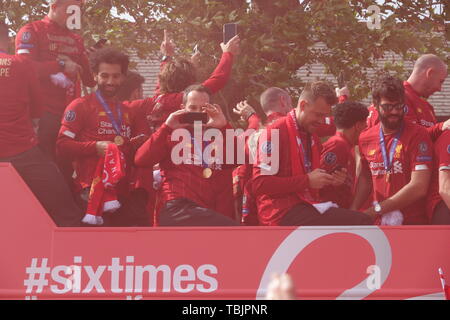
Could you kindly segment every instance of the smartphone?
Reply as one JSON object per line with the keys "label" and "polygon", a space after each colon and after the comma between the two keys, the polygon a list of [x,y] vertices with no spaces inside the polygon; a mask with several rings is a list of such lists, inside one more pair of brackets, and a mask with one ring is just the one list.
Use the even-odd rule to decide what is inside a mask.
{"label": "smartphone", "polygon": [[101,40],[97,41],[93,47],[96,49],[100,49],[103,48],[103,47],[107,42],[109,40],[105,39],[99,39]]}
{"label": "smartphone", "polygon": [[180,123],[194,124],[195,121],[200,121],[204,124],[206,124],[208,119],[208,117],[206,113],[202,112],[189,112],[180,116]]}
{"label": "smartphone", "polygon": [[237,24],[235,23],[228,23],[223,25],[223,43],[226,44],[232,38],[237,35]]}

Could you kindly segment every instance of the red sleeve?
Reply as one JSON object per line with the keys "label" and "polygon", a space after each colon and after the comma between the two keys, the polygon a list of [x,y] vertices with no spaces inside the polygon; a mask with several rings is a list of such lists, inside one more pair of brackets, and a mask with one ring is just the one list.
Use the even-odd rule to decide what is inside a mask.
{"label": "red sleeve", "polygon": [[443,131],[442,129],[443,127],[443,122],[441,122],[431,127],[428,127],[427,130],[429,134],[431,139],[433,142],[437,140],[439,138]]}
{"label": "red sleeve", "polygon": [[35,119],[40,118],[44,108],[43,96],[41,90],[39,81],[36,70],[36,67],[34,63],[25,63],[25,68],[27,68],[26,72],[23,74],[27,74],[26,78],[28,79],[29,83],[30,108],[31,119]]}
{"label": "red sleeve", "polygon": [[150,129],[147,122],[146,117],[148,105],[146,104],[147,100],[136,100],[122,103],[129,108],[131,117],[131,130],[132,128],[131,136],[134,137],[143,134],[150,135]]}
{"label": "red sleeve", "polygon": [[97,153],[96,146],[96,141],[81,142],[76,140],[83,129],[83,127],[86,122],[86,115],[83,109],[84,105],[80,99],[75,99],[66,109],[56,143],[58,156],[59,155],[66,158],[74,159],[81,156],[95,155]]}
{"label": "red sleeve", "polygon": [[410,155],[410,167],[412,171],[427,169],[431,170],[433,163],[433,145],[426,129],[422,127],[417,127],[417,133],[414,137],[410,142],[407,153]]}
{"label": "red sleeve", "polygon": [[136,166],[143,167],[147,167],[152,168],[155,164],[159,163],[167,157],[170,156],[171,148],[168,142],[169,135],[172,133],[172,129],[164,123],[137,151],[135,155],[135,162]]}
{"label": "red sleeve", "polygon": [[347,169],[347,166],[351,153],[344,147],[334,142],[330,141],[323,145],[323,149],[321,155],[320,167],[330,173],[336,168],[340,167]]}
{"label": "red sleeve", "polygon": [[437,170],[450,170],[450,131],[445,131],[445,132],[442,136],[439,141],[436,145],[436,154],[438,158],[437,160],[438,166]]}
{"label": "red sleeve", "polygon": [[258,130],[260,125],[261,121],[260,117],[255,113],[248,118],[248,125],[247,129],[249,129]]}
{"label": "red sleeve", "polygon": [[224,52],[219,63],[216,68],[208,79],[201,84],[206,87],[210,90],[212,94],[213,94],[221,90],[225,86],[228,81],[230,76],[233,63],[233,54],[229,52]]}
{"label": "red sleeve", "polygon": [[[258,196],[266,194],[267,195],[288,194],[294,192],[301,192],[309,186],[309,179],[307,175],[289,176],[280,176],[280,172],[279,167],[275,174],[266,174],[271,170],[273,166],[289,165],[289,161],[283,161],[282,156],[286,156],[286,152],[283,152],[282,147],[277,150],[272,150],[273,142],[271,138],[270,130],[265,130],[258,140],[258,146],[256,163],[253,167],[252,189],[255,195]],[[278,163],[273,163],[272,158],[272,151],[276,152],[279,151]],[[285,148],[289,148],[289,144],[283,147]],[[282,141],[280,136],[280,146]],[[262,169],[266,171],[265,173]]]}
{"label": "red sleeve", "polygon": [[28,24],[20,29],[16,37],[16,54],[21,55],[35,61],[37,70],[40,78],[44,78],[46,79],[52,74],[57,73],[61,71],[59,64],[56,60],[50,61],[40,61],[39,47],[39,43],[37,34],[31,24]]}

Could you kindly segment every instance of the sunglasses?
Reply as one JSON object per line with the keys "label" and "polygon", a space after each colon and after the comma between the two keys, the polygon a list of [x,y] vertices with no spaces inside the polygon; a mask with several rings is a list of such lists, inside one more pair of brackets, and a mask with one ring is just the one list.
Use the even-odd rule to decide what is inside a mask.
{"label": "sunglasses", "polygon": [[395,109],[396,111],[400,111],[404,110],[405,106],[405,104],[404,103],[400,103],[398,104],[381,104],[380,106],[384,111],[389,112],[390,112]]}

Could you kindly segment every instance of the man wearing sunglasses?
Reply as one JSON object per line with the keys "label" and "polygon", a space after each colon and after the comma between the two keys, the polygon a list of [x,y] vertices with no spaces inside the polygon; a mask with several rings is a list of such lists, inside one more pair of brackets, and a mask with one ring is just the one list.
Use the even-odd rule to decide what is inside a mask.
{"label": "man wearing sunglasses", "polygon": [[357,190],[351,209],[358,209],[362,206],[373,189],[373,206],[364,211],[376,219],[376,224],[387,225],[416,224],[427,224],[427,219],[425,213],[425,200],[430,180],[432,165],[432,142],[426,129],[422,126],[406,121],[405,92],[403,84],[400,80],[391,76],[385,76],[376,81],[372,92],[373,103],[379,115],[380,122],[360,135],[359,145],[361,156],[361,171],[358,177]]}
{"label": "man wearing sunglasses", "polygon": [[[408,80],[403,82],[405,93],[405,119],[406,121],[426,127],[434,142],[444,130],[450,129],[450,119],[445,122],[437,123],[437,121],[433,106],[425,100],[436,92],[440,92],[443,84],[448,75],[447,66],[440,58],[432,54],[424,54],[415,63],[413,70]],[[369,128],[375,125],[379,122],[379,118],[376,106],[370,106],[369,111],[368,126]]]}

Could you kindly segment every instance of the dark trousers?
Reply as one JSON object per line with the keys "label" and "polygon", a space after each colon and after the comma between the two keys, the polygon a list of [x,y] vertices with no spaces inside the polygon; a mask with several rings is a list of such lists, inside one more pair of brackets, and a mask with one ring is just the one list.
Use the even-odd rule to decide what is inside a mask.
{"label": "dark trousers", "polygon": [[195,203],[187,199],[176,199],[167,202],[161,210],[159,218],[159,225],[162,226],[236,226],[240,224],[222,214],[210,209],[204,208],[199,206]]}
{"label": "dark trousers", "polygon": [[450,210],[447,206],[443,200],[438,203],[438,204],[435,208],[432,219],[431,224],[436,225],[450,225]]}
{"label": "dark trousers", "polygon": [[[103,227],[147,227],[152,226],[152,218],[146,208],[149,196],[144,189],[135,189],[126,196],[119,196],[118,199],[122,206],[116,211],[111,213],[104,213],[103,218],[104,222]],[[83,191],[78,200],[80,206],[85,213],[87,206],[87,201],[90,189],[88,188]],[[83,224],[83,226],[89,227],[91,225]]]}
{"label": "dark trousers", "polygon": [[67,183],[68,183],[70,187],[73,187],[73,182],[72,177],[73,173],[73,169],[71,161],[64,159],[56,157],[56,142],[57,138],[61,125],[61,117],[48,112],[44,112],[41,117],[39,123],[39,128],[37,134],[38,135],[39,147],[45,156],[46,156],[51,160],[55,162]]}
{"label": "dark trousers", "polygon": [[50,159],[54,161],[55,160],[56,142],[57,137],[61,124],[61,117],[48,112],[44,112],[41,117],[39,123],[39,128],[37,134],[38,135],[39,147],[46,156]]}
{"label": "dark trousers", "polygon": [[363,213],[341,208],[331,208],[322,214],[311,205],[302,203],[295,206],[287,212],[279,224],[285,226],[328,226],[333,225],[337,226],[356,225],[373,225],[373,221],[371,217],[364,213]]}
{"label": "dark trousers", "polygon": [[45,156],[38,147],[35,147],[14,157],[4,158],[0,159],[0,162],[11,162],[14,167],[57,225],[61,227],[75,227],[81,225],[82,213],[73,198],[70,190],[56,165]]}

